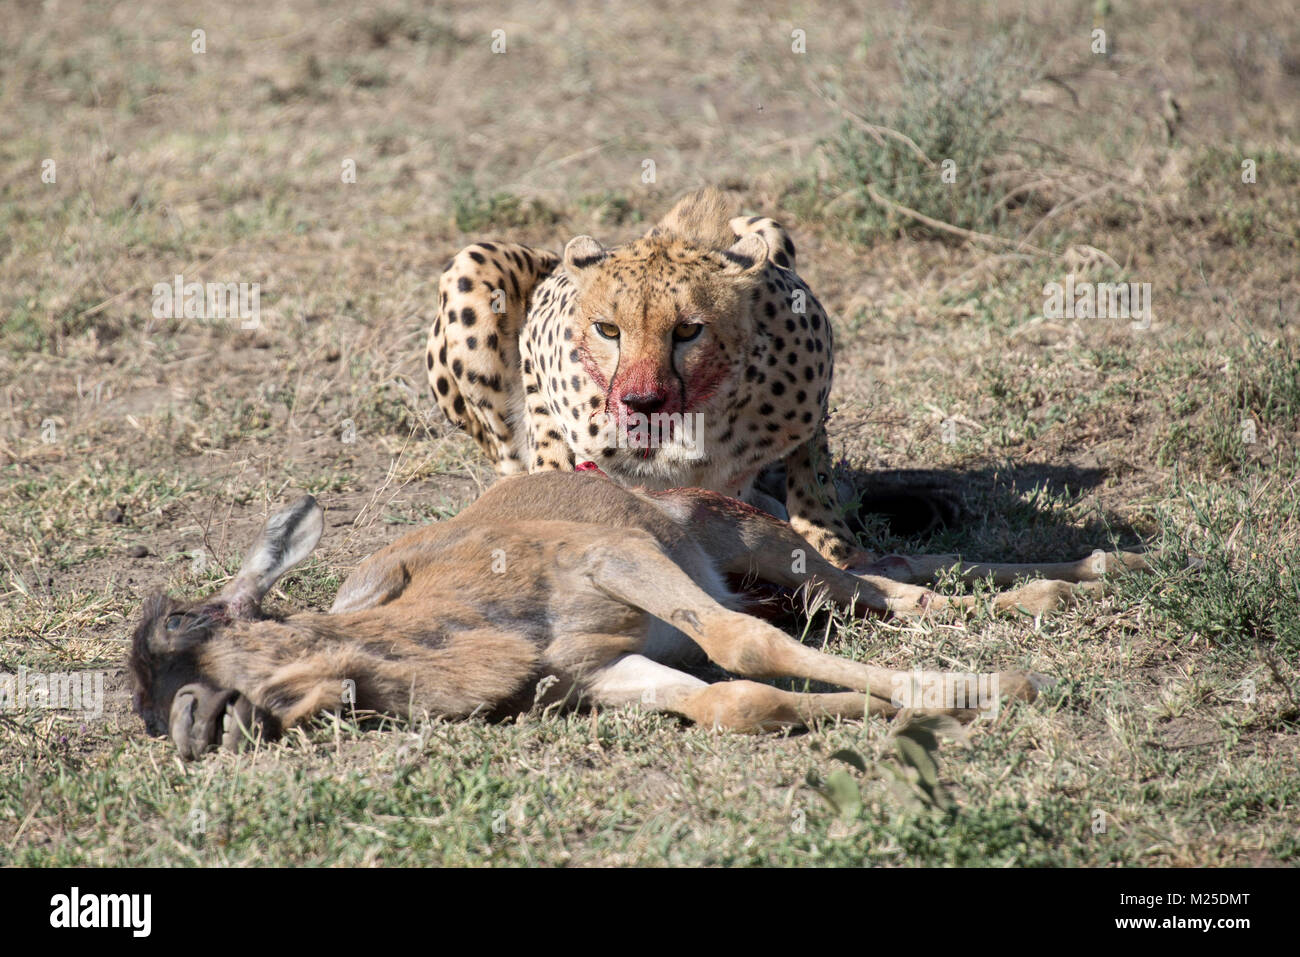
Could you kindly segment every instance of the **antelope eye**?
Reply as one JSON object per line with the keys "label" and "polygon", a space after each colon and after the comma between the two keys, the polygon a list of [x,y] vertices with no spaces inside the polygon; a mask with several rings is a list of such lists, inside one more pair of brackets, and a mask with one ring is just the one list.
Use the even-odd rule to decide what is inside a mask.
{"label": "antelope eye", "polygon": [[681,323],[674,327],[673,334],[674,341],[683,342],[688,342],[697,338],[701,333],[703,329],[703,324],[697,323]]}
{"label": "antelope eye", "polygon": [[164,626],[167,631],[174,631],[181,627],[185,616],[181,614],[174,614],[167,617],[165,621]]}
{"label": "antelope eye", "polygon": [[618,340],[620,333],[619,326],[606,322],[598,322],[593,325],[600,336],[609,340]]}

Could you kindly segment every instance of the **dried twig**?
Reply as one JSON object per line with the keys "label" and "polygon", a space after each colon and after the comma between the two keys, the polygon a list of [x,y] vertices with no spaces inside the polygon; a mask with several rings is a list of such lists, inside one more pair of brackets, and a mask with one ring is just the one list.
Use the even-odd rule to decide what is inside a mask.
{"label": "dried twig", "polygon": [[1061,180],[1049,177],[1030,181],[1016,186],[1007,192],[994,204],[994,208],[1002,208],[1014,197],[1020,194],[1032,191],[1040,188],[1059,185]]}
{"label": "dried twig", "polygon": [[1058,215],[1086,202],[1101,194],[1117,187],[1118,184],[1112,182],[1077,196],[1072,199],[1059,204],[1048,212],[1036,223],[1031,227],[1025,235],[1026,240],[1034,234],[1044,224]]}
{"label": "dried twig", "polygon": [[937,168],[937,164],[927,156],[914,140],[901,132],[891,128],[872,123],[864,117],[849,109],[829,95],[808,78],[807,83],[814,93],[834,108],[843,114],[875,138],[878,145],[884,145],[884,138],[889,137],[905,145],[928,167],[932,169]]}
{"label": "dried twig", "polygon": [[921,223],[934,229],[964,238],[971,241],[995,245],[1044,256],[1050,255],[1047,251],[1023,241],[1011,240],[990,234],[973,231],[935,219],[881,196],[873,184],[867,184],[866,189],[868,195],[877,204],[912,218]]}

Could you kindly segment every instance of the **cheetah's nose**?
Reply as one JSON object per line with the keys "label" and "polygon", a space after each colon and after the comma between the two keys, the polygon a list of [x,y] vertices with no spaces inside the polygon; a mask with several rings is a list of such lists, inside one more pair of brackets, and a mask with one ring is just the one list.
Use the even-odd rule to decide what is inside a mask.
{"label": "cheetah's nose", "polygon": [[647,391],[648,392],[625,393],[621,398],[621,403],[633,412],[649,415],[661,410],[667,402],[667,392],[663,390]]}

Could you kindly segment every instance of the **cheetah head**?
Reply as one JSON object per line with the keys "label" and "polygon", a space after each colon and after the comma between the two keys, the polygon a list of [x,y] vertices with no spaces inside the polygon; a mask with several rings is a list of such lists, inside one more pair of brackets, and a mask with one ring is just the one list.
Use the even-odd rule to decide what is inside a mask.
{"label": "cheetah head", "polygon": [[768,257],[767,243],[757,234],[747,234],[727,250],[707,249],[676,238],[648,237],[608,250],[588,235],[572,239],[564,249],[563,268],[576,289],[571,315],[581,363],[588,375],[604,394],[604,413],[625,428],[659,414],[666,423],[680,413],[710,413],[733,396],[757,327],[751,311]]}

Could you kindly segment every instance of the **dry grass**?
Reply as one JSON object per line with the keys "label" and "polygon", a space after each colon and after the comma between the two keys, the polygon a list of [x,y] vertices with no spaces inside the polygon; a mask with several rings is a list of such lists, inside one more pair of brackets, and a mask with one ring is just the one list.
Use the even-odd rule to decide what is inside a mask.
{"label": "dry grass", "polygon": [[[19,6],[0,50],[0,669],[107,671],[110,699],[102,721],[37,710],[0,713],[0,862],[31,864],[707,863],[1246,864],[1296,860],[1300,514],[1295,483],[1300,386],[1295,329],[1300,212],[1298,29],[1286,3],[1188,4],[1109,14],[1107,57],[1090,54],[1091,14],[1031,2],[1011,21],[936,2],[862,21],[839,7],[675,3],[611,13],[605,4],[338,8],[299,2],[196,14],[152,1],[124,8]],[[898,470],[920,470],[965,503],[966,523],[929,539],[880,544],[1021,560],[1144,540],[1169,554],[1156,576],[1122,583],[1119,596],[1042,622],[828,623],[832,649],[902,667],[1034,667],[1063,679],[1052,698],[976,728],[967,747],[942,749],[947,811],[918,797],[883,723],[845,724],[786,738],[727,738],[643,714],[534,715],[518,725],[416,725],[382,732],[330,723],[257,754],[183,767],[129,715],[120,666],[131,618],[147,590],[204,588],[226,575],[269,505],[308,489],[330,509],[322,550],[277,596],[282,606],[320,606],[365,551],[464,505],[490,477],[472,444],[442,423],[425,391],[420,353],[441,264],[472,235],[502,234],[554,248],[575,233],[627,238],[680,191],[707,181],[737,189],[753,212],[779,212],[795,232],[802,272],[838,322],[833,443],[846,477],[865,485]],[[874,208],[841,158],[873,142],[846,132],[844,111],[903,123],[916,101],[901,84],[895,45],[906,34],[943,56],[1015,34],[1039,65],[985,174],[1008,195],[985,226],[1016,246],[960,242]],[[261,326],[151,318],[151,288],[178,273],[202,281],[261,283]],[[1152,283],[1155,321],[1043,319],[1043,283],[1079,277]],[[1171,139],[1165,131],[1165,89],[1182,109]],[[807,54],[790,52],[794,29],[807,31]],[[1241,183],[1242,160],[1256,160],[1258,182]],[[206,53],[191,53],[193,29],[206,30]],[[506,30],[506,53],[490,52],[494,29]],[[41,182],[42,160],[55,160],[57,182]],[[832,755],[857,752],[867,773]]]}

